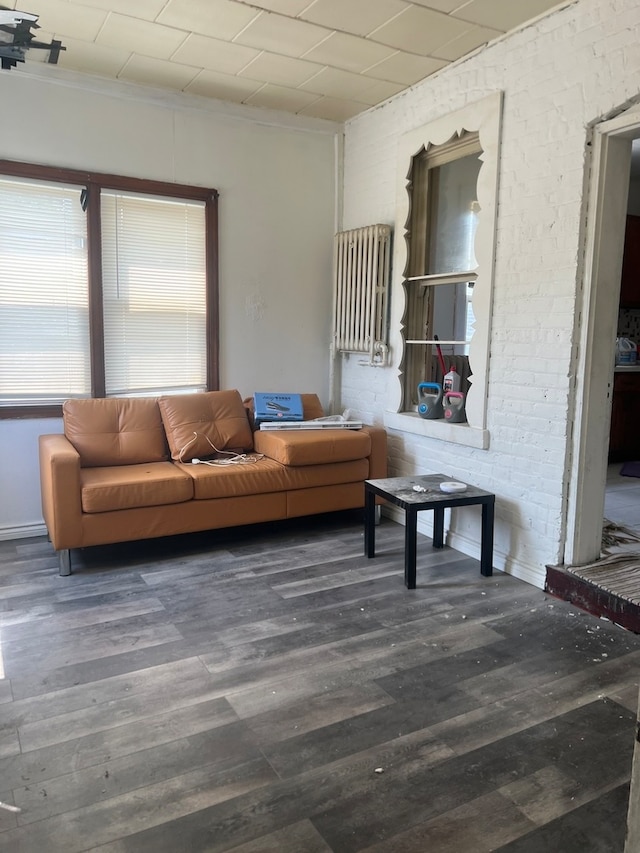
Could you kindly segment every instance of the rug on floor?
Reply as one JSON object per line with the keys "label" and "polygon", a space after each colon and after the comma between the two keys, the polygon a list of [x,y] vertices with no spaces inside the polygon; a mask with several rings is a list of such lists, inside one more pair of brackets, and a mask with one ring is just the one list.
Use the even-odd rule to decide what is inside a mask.
{"label": "rug on floor", "polygon": [[609,556],[589,565],[568,567],[567,570],[573,574],[595,585],[601,589],[611,593],[629,602],[640,605],[640,554],[618,554]]}
{"label": "rug on floor", "polygon": [[640,534],[638,530],[611,521],[605,518],[603,522],[601,558],[608,556],[617,549],[625,551],[631,550],[626,546],[633,545],[640,545]]}
{"label": "rug on floor", "polygon": [[634,604],[640,605],[640,536],[637,531],[604,518],[601,557],[590,563],[577,566],[566,566],[567,571],[608,592]]}
{"label": "rug on floor", "polygon": [[636,477],[640,477],[640,461],[626,461],[623,465],[620,471],[620,476]]}

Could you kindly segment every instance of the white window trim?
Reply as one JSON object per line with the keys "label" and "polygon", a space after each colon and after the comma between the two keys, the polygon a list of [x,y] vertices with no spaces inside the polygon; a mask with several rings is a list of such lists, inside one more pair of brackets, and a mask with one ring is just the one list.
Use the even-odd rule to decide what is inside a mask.
{"label": "white window trim", "polygon": [[[487,402],[490,332],[493,286],[502,92],[498,92],[405,134],[399,141],[396,193],[396,220],[391,307],[390,337],[392,366],[395,370],[389,385],[384,423],[389,428],[483,449],[489,447],[489,433],[487,429]],[[477,264],[473,300],[475,328],[469,347],[469,360],[472,373],[471,386],[466,399],[467,424],[450,424],[443,421],[422,419],[417,413],[402,411],[402,379],[401,368],[404,346],[402,321],[406,301],[403,272],[407,261],[407,243],[404,237],[409,219],[409,196],[407,190],[407,177],[413,157],[424,148],[443,144],[465,131],[478,133],[482,150],[482,164],[478,179],[478,198],[480,209],[475,240],[475,253]]]}

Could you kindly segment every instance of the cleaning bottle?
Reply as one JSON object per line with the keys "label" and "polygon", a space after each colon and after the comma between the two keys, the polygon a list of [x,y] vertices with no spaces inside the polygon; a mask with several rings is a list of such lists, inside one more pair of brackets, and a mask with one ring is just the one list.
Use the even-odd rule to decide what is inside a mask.
{"label": "cleaning bottle", "polygon": [[449,372],[444,376],[443,383],[443,392],[449,392],[451,391],[456,392],[460,391],[460,376],[456,370],[455,365],[451,365]]}

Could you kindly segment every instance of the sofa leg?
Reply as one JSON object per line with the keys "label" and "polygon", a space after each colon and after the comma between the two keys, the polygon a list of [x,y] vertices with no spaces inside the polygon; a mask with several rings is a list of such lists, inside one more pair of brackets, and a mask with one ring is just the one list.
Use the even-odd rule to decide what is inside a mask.
{"label": "sofa leg", "polygon": [[69,576],[72,574],[71,569],[71,558],[69,549],[65,549],[58,551],[59,563],[59,576]]}

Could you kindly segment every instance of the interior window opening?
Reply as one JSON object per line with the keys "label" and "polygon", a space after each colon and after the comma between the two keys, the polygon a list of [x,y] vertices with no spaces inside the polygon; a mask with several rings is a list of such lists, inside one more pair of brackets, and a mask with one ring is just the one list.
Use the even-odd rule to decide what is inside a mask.
{"label": "interior window opening", "polygon": [[461,376],[461,391],[467,391],[470,372],[468,357],[470,342],[474,331],[473,288],[476,277],[475,239],[480,208],[477,197],[477,183],[481,165],[481,149],[477,134],[464,133],[444,145],[422,149],[413,159],[409,179],[411,239],[404,284],[407,295],[405,362],[403,366],[405,410],[415,410],[418,403],[418,385],[423,382],[443,383],[444,373],[452,364]]}

